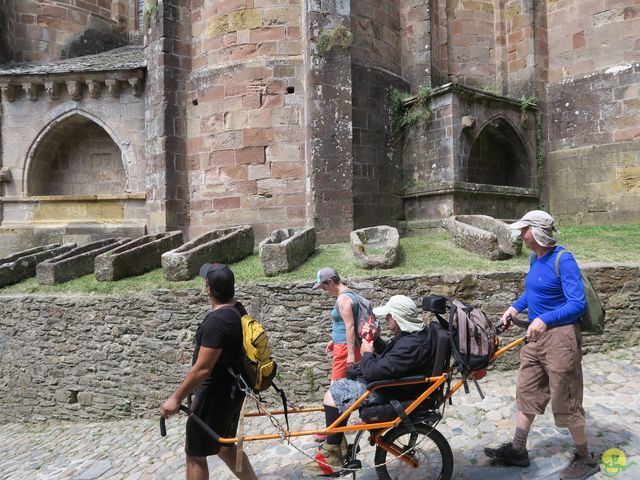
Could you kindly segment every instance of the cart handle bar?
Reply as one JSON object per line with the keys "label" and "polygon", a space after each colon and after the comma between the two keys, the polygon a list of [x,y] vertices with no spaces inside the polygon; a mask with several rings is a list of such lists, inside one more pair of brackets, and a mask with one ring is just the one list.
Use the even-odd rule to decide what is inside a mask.
{"label": "cart handle bar", "polygon": [[[219,441],[220,437],[217,433],[213,430],[200,418],[191,411],[187,406],[181,405],[180,410],[186,413],[188,417],[194,421],[209,435],[216,441]],[[166,437],[166,421],[165,417],[160,416],[160,428],[161,436]]]}

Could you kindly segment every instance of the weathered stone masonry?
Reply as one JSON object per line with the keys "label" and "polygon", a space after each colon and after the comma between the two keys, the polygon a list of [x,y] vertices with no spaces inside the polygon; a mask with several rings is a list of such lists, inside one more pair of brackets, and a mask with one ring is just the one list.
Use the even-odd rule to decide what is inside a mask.
{"label": "weathered stone masonry", "polygon": [[[200,290],[176,291],[160,290],[141,296],[93,296],[89,297],[2,295],[0,304],[0,422],[53,419],[93,419],[138,416],[155,416],[160,403],[180,381],[190,362],[195,329],[207,310],[206,298]],[[329,361],[323,353],[330,330],[329,312],[334,300],[311,289],[308,283],[283,285],[262,285],[244,286],[238,291],[249,310],[261,320],[269,332],[280,367],[280,382],[292,399],[318,405],[329,378]],[[392,294],[407,294],[417,301],[425,294],[443,294],[457,297],[483,308],[494,321],[522,288],[523,272],[509,272],[480,275],[382,277],[350,282],[378,305]],[[622,346],[637,345],[640,341],[640,321],[636,315],[640,306],[640,265],[623,265],[612,267],[592,267],[588,271],[607,308],[606,335],[585,337],[587,351],[601,351]],[[508,355],[503,365],[514,366],[518,355]]]}

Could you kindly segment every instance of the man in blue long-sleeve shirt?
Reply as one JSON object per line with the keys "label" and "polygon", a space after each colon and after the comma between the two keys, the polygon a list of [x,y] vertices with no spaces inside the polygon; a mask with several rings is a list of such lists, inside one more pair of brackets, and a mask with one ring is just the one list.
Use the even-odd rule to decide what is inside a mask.
{"label": "man in blue long-sleeve shirt", "polygon": [[565,252],[558,258],[558,254],[565,249],[557,245],[553,237],[554,219],[545,212],[534,209],[510,227],[521,229],[522,239],[526,246],[533,251],[530,269],[525,280],[525,292],[502,314],[501,323],[508,327],[519,312],[527,308],[529,324],[527,335],[530,342],[521,349],[520,365],[516,394],[518,410],[516,431],[512,442],[506,443],[497,448],[485,448],[485,454],[494,460],[504,464],[525,467],[530,464],[526,443],[535,415],[544,413],[546,406],[550,401],[556,425],[569,429],[576,445],[573,459],[560,475],[561,480],[583,480],[599,471],[599,464],[588,451],[584,412],[582,405],[583,390],[580,318],[586,309],[586,300],[579,267],[571,253]]}

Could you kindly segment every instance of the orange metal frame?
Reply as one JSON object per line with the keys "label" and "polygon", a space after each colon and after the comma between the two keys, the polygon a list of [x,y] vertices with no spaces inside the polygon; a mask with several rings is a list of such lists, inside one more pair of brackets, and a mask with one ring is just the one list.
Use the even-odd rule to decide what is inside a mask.
{"label": "orange metal frame", "polygon": [[[390,421],[349,425],[341,427],[338,426],[376,390],[396,386],[426,383],[430,386],[405,409],[405,414],[409,415],[418,407],[449,378],[450,373],[448,372],[436,377],[427,377],[417,380],[393,382],[375,386],[372,390],[368,390],[336,420],[326,428],[309,430],[295,431],[283,430],[282,434],[278,433],[246,436],[241,439],[237,437],[230,438],[220,437],[218,441],[223,444],[231,444],[241,441],[250,441],[297,437],[318,434],[329,435],[337,433],[343,433],[367,430],[371,431],[377,444],[395,456],[399,456],[408,463],[415,466],[415,462],[409,456],[397,451],[392,445],[388,445],[381,441],[381,437],[385,432],[401,423],[400,416]],[[495,352],[490,362],[491,364],[499,357],[508,351],[525,342],[525,337],[517,339]],[[441,402],[441,405],[450,398],[464,383],[464,379],[459,379],[450,389]],[[323,412],[323,406],[288,410],[288,414],[315,412]],[[270,415],[284,415],[283,409],[267,413],[262,411],[246,413],[244,417],[254,417]],[[473,374],[466,378],[473,379]]]}

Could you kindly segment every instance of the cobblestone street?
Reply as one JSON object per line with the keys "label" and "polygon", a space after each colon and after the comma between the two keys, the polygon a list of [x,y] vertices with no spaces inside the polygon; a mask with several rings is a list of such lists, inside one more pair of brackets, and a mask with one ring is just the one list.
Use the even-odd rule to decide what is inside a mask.
{"label": "cobblestone street", "polygon": [[[174,417],[167,422],[168,437],[160,437],[157,420],[135,420],[93,423],[4,424],[0,431],[0,479],[73,479],[80,480],[103,479],[176,479],[184,477],[183,441],[184,416],[178,420]],[[455,459],[454,478],[471,480],[530,479],[555,479],[569,459],[572,442],[567,429],[555,429],[550,412],[537,419],[528,441],[532,464],[526,469],[493,467],[482,453],[483,447],[509,440],[514,430],[514,400],[516,372],[502,372],[494,371],[480,382],[486,397],[482,401],[472,384],[469,396],[461,390],[454,396],[454,404],[447,407],[444,420],[438,427],[451,444]],[[640,417],[636,411],[639,404],[640,346],[608,353],[585,356],[583,363],[585,376],[585,406],[590,447],[600,456],[608,448],[617,448],[625,452],[627,469],[614,476],[621,479],[640,479]],[[299,451],[276,440],[244,444],[260,479],[303,479],[302,464],[307,460]],[[292,429],[310,428],[322,425],[321,413],[292,416]],[[222,479],[233,478],[216,457],[210,460],[211,478]],[[298,448],[311,453],[316,444],[306,436],[293,441]],[[246,433],[268,428],[268,420],[247,421]],[[373,479],[377,476],[369,469],[358,474],[358,479]],[[594,478],[607,478],[602,471]]]}

